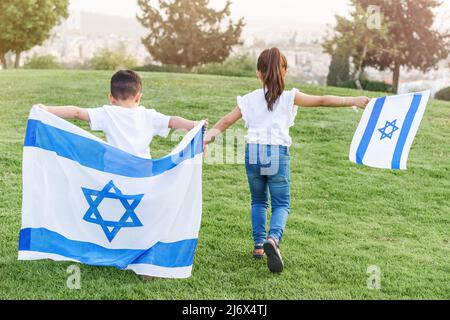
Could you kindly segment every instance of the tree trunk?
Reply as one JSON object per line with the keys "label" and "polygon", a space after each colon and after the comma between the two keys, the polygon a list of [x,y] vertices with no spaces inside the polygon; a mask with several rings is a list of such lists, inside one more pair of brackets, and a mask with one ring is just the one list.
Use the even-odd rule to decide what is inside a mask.
{"label": "tree trunk", "polygon": [[359,90],[363,90],[360,79],[363,72],[363,65],[365,61],[367,55],[368,47],[366,43],[362,55],[358,64],[356,73],[355,74],[355,81],[356,85]]}
{"label": "tree trunk", "polygon": [[400,67],[401,67],[399,62],[397,60],[395,63],[393,77],[393,89],[394,93],[398,93],[400,78]]}
{"label": "tree trunk", "polygon": [[19,68],[20,64],[21,53],[20,51],[16,51],[15,54],[15,61],[14,68],[17,68],[15,69]]}
{"label": "tree trunk", "polygon": [[6,57],[4,53],[0,53],[0,59],[3,69],[7,69],[8,67]]}

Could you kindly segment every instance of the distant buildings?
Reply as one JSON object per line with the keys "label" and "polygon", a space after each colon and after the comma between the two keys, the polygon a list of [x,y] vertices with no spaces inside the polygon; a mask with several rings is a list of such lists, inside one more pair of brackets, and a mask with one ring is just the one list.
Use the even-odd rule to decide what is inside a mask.
{"label": "distant buildings", "polygon": [[296,21],[292,22],[286,21],[282,22],[269,24],[266,22],[249,22],[244,31],[243,37],[245,41],[243,46],[235,49],[234,54],[250,53],[256,59],[261,51],[269,47],[276,46],[280,48],[286,56],[289,66],[289,73],[291,78],[296,80],[313,84],[325,85],[329,64],[331,60],[329,55],[324,53],[321,45],[326,29],[322,24],[303,24]]}
{"label": "distant buildings", "polygon": [[[60,62],[70,67],[79,68],[85,67],[88,60],[92,58],[95,53],[105,48],[112,49],[123,48],[137,59],[140,64],[152,63],[152,60],[140,39],[145,36],[147,32],[136,19],[132,18],[115,17],[83,12],[72,12],[69,19],[55,29],[52,37],[41,46],[36,47],[23,55],[22,63],[34,54],[51,54],[56,56]],[[233,55],[248,53],[256,59],[260,52],[266,48],[276,46],[283,50],[288,60],[291,78],[305,83],[325,85],[331,59],[329,55],[324,53],[321,44],[326,33],[328,27],[318,23],[314,24],[295,21],[268,22],[264,21],[248,21],[243,33],[244,44],[234,49]],[[425,74],[419,71],[402,71],[400,91],[404,92],[416,88],[431,88],[433,92],[445,86],[450,85],[450,76],[449,61],[440,63],[438,70],[433,70]],[[374,69],[367,69],[367,73],[371,79],[391,82],[392,76],[391,72],[380,72]]]}
{"label": "distant buildings", "polygon": [[147,51],[141,42],[141,37],[145,35],[145,30],[141,27],[136,19],[117,17],[105,16],[92,13],[78,12],[71,12],[70,18],[61,25],[55,28],[53,32],[53,36],[49,39],[41,46],[37,46],[23,55],[22,64],[30,57],[36,54],[38,55],[51,54],[57,57],[61,64],[73,67],[82,67],[99,51],[105,48],[112,50],[123,47],[138,60],[142,64],[149,62],[150,59]]}

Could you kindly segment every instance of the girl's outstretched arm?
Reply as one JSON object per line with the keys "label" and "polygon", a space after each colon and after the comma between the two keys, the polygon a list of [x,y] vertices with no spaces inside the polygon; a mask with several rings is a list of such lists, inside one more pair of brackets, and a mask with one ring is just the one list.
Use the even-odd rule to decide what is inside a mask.
{"label": "girl's outstretched arm", "polygon": [[295,105],[305,107],[344,107],[355,106],[361,108],[365,108],[370,100],[369,98],[364,96],[356,97],[349,97],[329,96],[331,95],[323,96],[313,96],[298,92],[295,97]]}
{"label": "girl's outstretched arm", "polygon": [[233,125],[239,120],[242,118],[242,114],[240,108],[236,107],[233,111],[224,117],[209,131],[207,133],[204,139],[204,144],[208,144],[214,141],[216,137]]}

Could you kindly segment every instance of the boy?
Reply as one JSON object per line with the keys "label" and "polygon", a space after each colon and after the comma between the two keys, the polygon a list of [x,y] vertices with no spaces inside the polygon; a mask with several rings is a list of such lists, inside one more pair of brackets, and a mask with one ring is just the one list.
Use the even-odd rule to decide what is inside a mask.
{"label": "boy", "polygon": [[151,158],[149,146],[154,136],[167,137],[171,129],[177,129],[192,130],[198,123],[178,117],[172,117],[164,115],[152,109],[146,109],[140,105],[142,96],[142,80],[138,74],[129,70],[122,70],[115,73],[111,80],[111,91],[109,97],[111,105],[106,105],[100,108],[90,109],[85,109],[73,106],[52,107],[43,105],[38,106],[51,113],[64,119],[76,119],[89,122],[90,126],[93,131],[103,131],[106,135],[108,143],[129,153],[142,158]]}

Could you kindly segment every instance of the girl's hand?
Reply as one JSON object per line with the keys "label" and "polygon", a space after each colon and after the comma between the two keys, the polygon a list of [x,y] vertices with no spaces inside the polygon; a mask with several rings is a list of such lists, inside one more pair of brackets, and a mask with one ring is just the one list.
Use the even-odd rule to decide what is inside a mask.
{"label": "girl's hand", "polygon": [[[206,159],[207,155],[207,151],[208,145],[214,141],[215,139],[215,137],[211,134],[211,130],[207,131],[206,130],[204,136],[203,149],[204,155],[204,159]],[[206,124],[206,129],[208,128]]]}
{"label": "girl's hand", "polygon": [[212,134],[211,130],[207,132],[206,133],[204,139],[204,144],[205,146],[213,142],[214,142],[215,138]]}
{"label": "girl's hand", "polygon": [[353,105],[359,108],[363,109],[367,108],[366,107],[370,101],[371,100],[367,97],[365,96],[359,96],[361,97],[357,97],[353,98]]}

